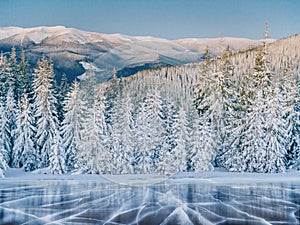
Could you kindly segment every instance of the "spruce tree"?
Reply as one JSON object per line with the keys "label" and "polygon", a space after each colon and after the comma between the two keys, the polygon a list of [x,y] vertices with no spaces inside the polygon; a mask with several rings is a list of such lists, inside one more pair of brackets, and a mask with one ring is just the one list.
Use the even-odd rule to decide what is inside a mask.
{"label": "spruce tree", "polygon": [[[178,106],[169,99],[161,99],[160,114],[159,113],[160,122],[162,125],[163,130],[162,130],[160,135],[164,141],[161,146],[161,150],[160,151],[161,153],[165,152],[169,152],[173,150],[177,144],[176,140],[178,135],[178,127],[176,123],[177,121],[178,123]],[[159,158],[161,155],[160,153]]]}
{"label": "spruce tree", "polygon": [[55,91],[53,85],[54,74],[52,62],[44,57],[39,61],[33,75],[34,77],[33,85],[34,91],[34,105],[36,121],[37,128],[36,139],[38,151],[38,160],[37,167],[40,168],[49,167],[49,159],[51,147],[54,143],[54,138],[56,134],[58,127],[58,123],[56,105]]}
{"label": "spruce tree", "polygon": [[65,115],[64,106],[64,101],[68,92],[69,86],[68,81],[67,83],[67,78],[65,74],[64,73],[61,79],[60,85],[57,85],[56,97],[57,99],[57,106],[58,118],[60,125],[64,119],[64,113]]}
{"label": "spruce tree", "polygon": [[2,100],[6,98],[9,86],[9,80],[10,74],[11,68],[10,70],[10,65],[6,57],[1,52],[0,63],[0,98],[2,98]]}
{"label": "spruce tree", "polygon": [[0,177],[4,177],[4,172],[8,167],[9,157],[9,153],[7,150],[8,148],[7,143],[9,142],[8,133],[7,121],[6,117],[4,104],[2,99],[0,97]]}
{"label": "spruce tree", "polygon": [[13,166],[17,168],[22,168],[26,171],[33,171],[36,167],[36,162],[37,154],[35,146],[35,136],[36,132],[35,121],[33,113],[33,109],[32,105],[29,100],[27,94],[23,94],[25,95],[21,101],[21,110],[17,118],[16,129],[16,138],[13,149]]}
{"label": "spruce tree", "polygon": [[289,131],[289,140],[287,148],[288,148],[288,166],[295,169],[300,170],[300,84],[299,80],[295,80],[295,93],[294,102],[293,106],[294,106],[292,111],[288,118],[291,122],[289,123],[288,124],[287,130]]}
{"label": "spruce tree", "polygon": [[148,134],[147,132],[148,138],[147,137],[148,142],[148,146],[147,148],[151,155],[151,164],[150,168],[151,172],[154,172],[157,165],[159,161],[160,154],[165,154],[162,152],[168,151],[168,149],[163,145],[166,141],[166,135],[164,135],[164,129],[163,125],[164,123],[162,113],[162,101],[158,90],[154,89],[153,91],[148,92],[148,93],[144,102],[145,108],[144,107],[146,117],[146,121],[148,128]]}
{"label": "spruce tree", "polygon": [[159,161],[156,171],[160,173],[168,175],[178,172],[187,170],[187,140],[188,138],[187,123],[185,111],[181,107],[179,111],[173,116],[172,131],[172,137],[175,143],[171,149],[168,149],[162,153],[160,153]]}
{"label": "spruce tree", "polygon": [[[285,149],[287,137],[284,118],[282,112],[286,111],[286,104],[285,100],[281,98],[281,92],[276,81],[275,74],[271,70],[268,59],[268,54],[267,49],[265,41],[262,52],[263,53],[256,58],[256,70],[254,75],[258,78],[258,89],[257,93],[261,95],[255,100],[262,102],[261,109],[262,109],[261,113],[264,120],[262,126],[263,124],[263,135],[262,139],[265,142],[263,147],[259,149],[260,155],[254,167],[257,172],[285,172],[285,163],[284,158],[286,154],[286,149]],[[261,103],[256,103],[257,105]]]}
{"label": "spruce tree", "polygon": [[134,153],[135,159],[134,167],[135,173],[139,173],[144,174],[153,172],[152,161],[152,153],[150,145],[151,143],[151,138],[149,134],[150,132],[150,127],[147,119],[146,110],[146,105],[144,101],[141,104],[137,113],[135,124],[134,133],[134,138],[136,142]]}
{"label": "spruce tree", "polygon": [[18,67],[17,60],[16,49],[13,47],[12,47],[8,61],[9,61],[9,67],[8,82],[8,86],[13,89],[14,96],[15,98],[16,89],[18,85]]}
{"label": "spruce tree", "polygon": [[63,145],[62,138],[58,129],[56,132],[54,136],[52,146],[51,144],[51,149],[49,159],[50,169],[50,173],[55,174],[62,174],[66,173],[66,169],[65,160],[66,156],[65,155],[65,150]]}
{"label": "spruce tree", "polygon": [[[83,94],[82,96],[87,108],[86,117],[83,124],[82,134],[82,140],[79,146],[79,151],[75,159],[76,160],[75,169],[77,173],[81,173],[104,174],[111,173],[112,169],[111,161],[112,159],[111,154],[108,148],[106,148],[107,144],[106,136],[106,124],[104,116],[105,105],[104,98],[103,89],[97,87],[96,84],[94,73],[90,72],[87,78],[83,87]],[[87,83],[90,86],[85,86]]]}
{"label": "spruce tree", "polygon": [[[220,57],[219,62],[211,62],[206,59],[202,65],[202,71],[199,83],[195,86],[194,104],[197,110],[199,118],[196,118],[194,123],[193,146],[192,151],[190,151],[191,169],[198,170],[208,170],[213,169],[213,165],[215,160],[216,155],[226,151],[226,147],[229,135],[226,131],[226,126],[228,125],[230,116],[229,112],[233,111],[231,102],[232,94],[232,82],[234,73],[233,72],[233,66],[229,59],[230,55],[228,47],[227,49],[222,57]],[[212,63],[216,63],[216,71],[212,71],[209,67]],[[200,157],[203,157],[202,162]]]}
{"label": "spruce tree", "polygon": [[114,166],[116,170],[115,172],[119,174],[124,174],[133,173],[133,169],[132,165],[133,161],[133,130],[132,132],[133,126],[133,117],[132,112],[133,108],[129,96],[125,93],[121,93],[116,99],[115,106],[112,111],[113,114],[111,115],[112,123],[111,129],[112,129],[111,135],[113,146],[112,144],[111,149],[113,156],[113,160]]}
{"label": "spruce tree", "polygon": [[0,143],[0,178],[4,178],[5,176],[5,171],[8,167],[8,166],[5,159],[4,158],[3,153],[4,149],[2,143]]}
{"label": "spruce tree", "polygon": [[13,148],[15,139],[16,120],[17,116],[19,109],[18,111],[17,105],[15,101],[13,90],[12,88],[9,88],[6,99],[5,114],[6,114],[7,124],[6,126],[8,130],[7,136],[8,134],[7,149],[9,156],[9,165],[13,164],[12,163]]}
{"label": "spruce tree", "polygon": [[63,121],[61,130],[64,148],[65,148],[66,159],[66,163],[67,171],[70,172],[74,170],[75,161],[75,157],[79,154],[79,147],[82,141],[82,131],[85,118],[86,111],[86,107],[84,102],[81,98],[79,84],[78,82],[74,81],[69,92],[68,93],[66,98],[64,102],[64,110],[66,113]]}
{"label": "spruce tree", "polygon": [[215,133],[213,132],[209,117],[201,116],[197,116],[194,120],[192,137],[191,140],[191,148],[189,151],[190,170],[195,171],[202,171],[213,170],[213,164],[216,153],[215,149],[218,143],[214,141],[216,140]]}

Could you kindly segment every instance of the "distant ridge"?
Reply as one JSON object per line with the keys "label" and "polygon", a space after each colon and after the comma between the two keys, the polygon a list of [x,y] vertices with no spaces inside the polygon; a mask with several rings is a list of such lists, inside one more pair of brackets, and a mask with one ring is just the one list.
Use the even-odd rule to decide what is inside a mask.
{"label": "distant ridge", "polygon": [[43,55],[45,55],[53,60],[55,71],[59,78],[65,72],[70,82],[85,72],[91,64],[98,81],[105,81],[110,79],[113,68],[116,68],[118,77],[129,76],[141,70],[164,65],[181,65],[186,63],[197,62],[202,60],[206,47],[210,49],[212,56],[220,55],[220,48],[225,48],[228,44],[232,50],[242,49],[246,49],[250,46],[256,46],[261,44],[261,40],[254,40],[243,38],[233,38],[229,37],[219,38],[191,38],[175,40],[170,40],[148,36],[131,36],[119,34],[103,34],[84,31],[73,28],[67,28],[63,26],[54,26],[52,27],[43,26],[31,28],[9,27],[0,28],[0,51],[7,55],[14,46],[18,52],[24,49],[29,64],[34,68],[38,59]]}

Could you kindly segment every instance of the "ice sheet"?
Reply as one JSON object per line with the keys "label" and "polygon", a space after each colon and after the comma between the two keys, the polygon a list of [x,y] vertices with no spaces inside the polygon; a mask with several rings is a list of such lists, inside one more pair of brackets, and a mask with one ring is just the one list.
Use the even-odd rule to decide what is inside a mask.
{"label": "ice sheet", "polygon": [[270,180],[265,178],[269,175],[264,175],[265,181],[261,178],[256,183],[253,179],[256,175],[234,174],[230,174],[220,171],[199,174],[183,173],[155,184],[125,185],[112,182],[100,176],[76,175],[55,176],[40,174],[32,174],[20,178],[17,170],[8,172],[8,178],[0,179],[0,224],[88,224],[153,224],[240,224],[300,224],[300,181],[295,179],[299,172],[285,173],[286,177],[277,175],[270,175]]}

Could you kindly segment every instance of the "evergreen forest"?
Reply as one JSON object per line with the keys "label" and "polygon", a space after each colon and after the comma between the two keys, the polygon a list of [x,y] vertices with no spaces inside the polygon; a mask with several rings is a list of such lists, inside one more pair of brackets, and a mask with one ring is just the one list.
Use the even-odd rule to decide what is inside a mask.
{"label": "evergreen forest", "polygon": [[212,170],[216,167],[223,167],[232,172],[278,173],[291,169],[300,169],[300,35],[295,35],[267,45],[265,40],[261,46],[233,52],[229,48],[220,50],[220,56],[211,59],[208,48],[203,62],[141,71],[134,75],[126,78],[116,78],[117,71],[112,71],[112,78],[106,83],[97,83],[92,68],[86,72],[86,78],[69,84],[65,75],[57,81],[51,59],[42,56],[33,72],[29,70],[24,51],[18,57],[13,47],[9,54],[1,54],[0,62],[0,175],[4,176],[7,168],[21,168],[27,171],[48,168],[50,173],[57,174],[71,173],[108,174],[141,174],[158,173],[167,175],[183,171],[203,171]]}

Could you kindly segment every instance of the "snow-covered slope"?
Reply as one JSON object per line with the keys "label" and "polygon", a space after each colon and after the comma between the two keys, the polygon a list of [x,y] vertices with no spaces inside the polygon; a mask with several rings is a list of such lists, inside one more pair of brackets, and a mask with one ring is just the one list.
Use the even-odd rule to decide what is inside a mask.
{"label": "snow-covered slope", "polygon": [[175,40],[170,40],[146,36],[130,36],[118,34],[103,34],[84,31],[72,28],[67,28],[63,26],[56,26],[52,27],[40,27],[30,28],[10,27],[0,28],[0,51],[4,52],[8,52],[13,45],[19,51],[23,48],[30,63],[34,66],[37,60],[43,54],[52,58],[56,72],[60,73],[66,73],[70,80],[79,75],[85,72],[84,62],[92,65],[92,68],[96,68],[95,73],[100,81],[106,80],[110,78],[112,69],[115,67],[118,72],[118,76],[128,76],[142,69],[155,67],[159,65],[180,65],[186,63],[201,61],[204,52],[207,46],[211,51],[213,55],[219,55],[220,49],[228,45],[233,49],[244,49],[250,46],[260,45],[262,41],[242,38],[229,38],[199,39],[195,38]]}

